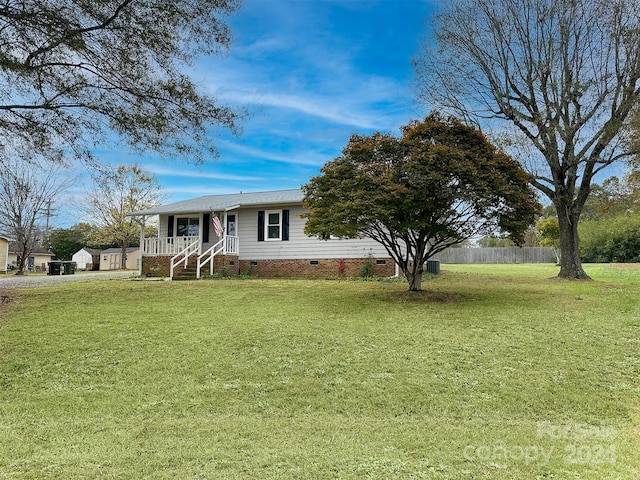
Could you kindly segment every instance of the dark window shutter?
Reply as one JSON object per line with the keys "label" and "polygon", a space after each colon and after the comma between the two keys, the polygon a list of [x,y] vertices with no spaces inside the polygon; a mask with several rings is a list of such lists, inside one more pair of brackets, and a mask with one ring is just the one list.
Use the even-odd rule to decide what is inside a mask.
{"label": "dark window shutter", "polygon": [[209,213],[205,213],[204,215],[203,213],[203,230],[202,228],[203,236],[203,243],[208,243],[209,241],[210,224],[211,224],[210,214]]}
{"label": "dark window shutter", "polygon": [[258,211],[258,241],[264,241],[265,219],[265,211]]}
{"label": "dark window shutter", "polygon": [[171,215],[169,216],[168,217],[168,231],[167,236],[169,237],[173,237],[174,235],[174,217],[175,216]]}
{"label": "dark window shutter", "polygon": [[288,241],[289,239],[289,211],[287,208],[286,210],[282,210],[282,240],[284,241]]}

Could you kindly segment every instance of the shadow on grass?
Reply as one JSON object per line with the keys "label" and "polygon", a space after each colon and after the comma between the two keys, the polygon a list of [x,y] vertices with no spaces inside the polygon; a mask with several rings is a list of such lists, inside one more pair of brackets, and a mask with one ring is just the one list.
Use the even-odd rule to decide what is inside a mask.
{"label": "shadow on grass", "polygon": [[407,291],[389,292],[387,295],[387,299],[394,302],[403,303],[423,303],[427,304],[432,303],[461,303],[469,301],[471,298],[467,295],[463,294],[429,290],[411,291],[405,290]]}

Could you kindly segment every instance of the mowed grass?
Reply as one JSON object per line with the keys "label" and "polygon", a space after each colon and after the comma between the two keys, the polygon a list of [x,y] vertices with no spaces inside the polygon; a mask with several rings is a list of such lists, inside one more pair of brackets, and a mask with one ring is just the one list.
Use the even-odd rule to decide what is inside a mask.
{"label": "mowed grass", "polygon": [[551,279],[558,269],[545,265],[476,266],[446,265],[444,274],[424,281],[425,294],[409,294],[403,282],[229,280],[174,282],[100,281],[10,292],[11,301],[0,307],[0,478],[66,478],[459,479],[640,479],[640,267],[586,266],[595,282],[565,282]]}

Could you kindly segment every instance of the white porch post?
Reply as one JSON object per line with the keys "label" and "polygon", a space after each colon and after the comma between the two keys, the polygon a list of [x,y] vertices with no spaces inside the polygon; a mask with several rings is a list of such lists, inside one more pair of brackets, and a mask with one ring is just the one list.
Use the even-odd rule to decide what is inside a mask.
{"label": "white porch post", "polygon": [[145,226],[146,216],[142,215],[141,221],[140,223],[141,227],[140,238],[140,253],[138,261],[138,275],[142,277],[142,265],[143,257],[145,253],[144,248],[144,240]]}
{"label": "white porch post", "polygon": [[224,248],[223,252],[226,256],[227,250],[227,240],[226,242],[227,234],[227,217],[228,213],[226,209],[224,212],[223,227],[223,244]]}

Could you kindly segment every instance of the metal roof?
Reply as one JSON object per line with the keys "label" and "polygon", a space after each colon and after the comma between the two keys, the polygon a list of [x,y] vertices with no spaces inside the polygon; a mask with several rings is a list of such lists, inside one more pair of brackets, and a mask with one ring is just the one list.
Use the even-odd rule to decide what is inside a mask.
{"label": "metal roof", "polygon": [[160,206],[132,213],[128,216],[191,213],[200,212],[233,210],[243,207],[275,205],[292,204],[298,204],[302,203],[303,194],[301,189],[295,189],[293,190],[285,190],[262,192],[256,192],[220,195],[210,195]]}

